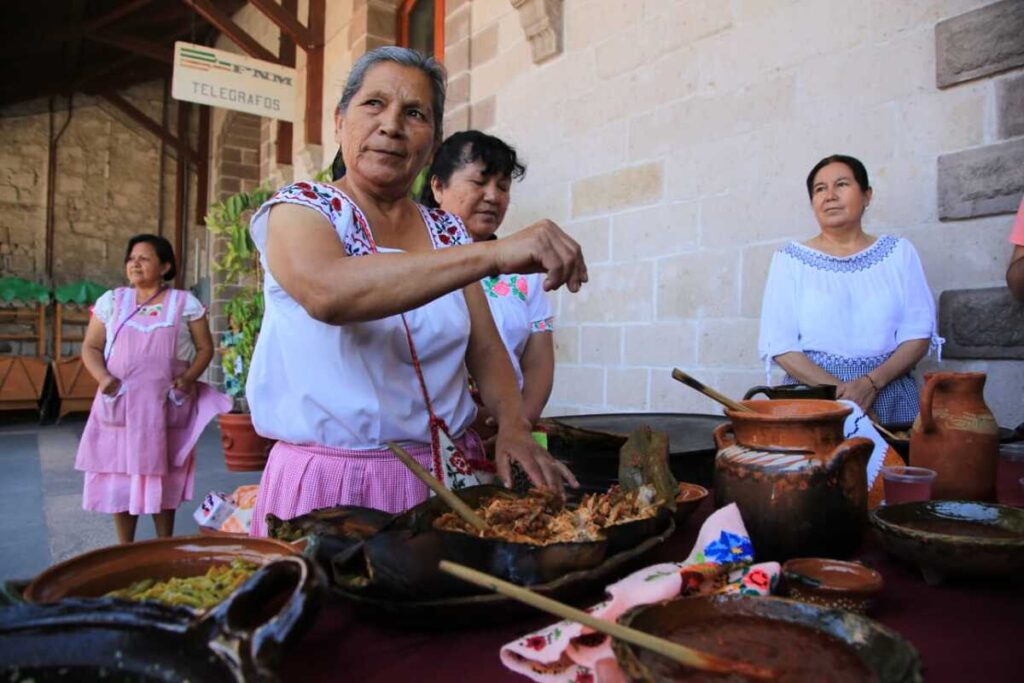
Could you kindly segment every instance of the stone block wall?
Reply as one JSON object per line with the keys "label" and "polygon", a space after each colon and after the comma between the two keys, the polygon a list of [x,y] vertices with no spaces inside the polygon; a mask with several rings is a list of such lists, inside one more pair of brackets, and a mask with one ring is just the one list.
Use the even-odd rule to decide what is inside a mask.
{"label": "stone block wall", "polygon": [[[79,94],[74,97],[69,123],[57,142],[54,218],[54,286],[86,278],[112,287],[124,283],[124,248],[130,236],[142,232],[162,234],[173,240],[175,171],[174,150],[166,147],[162,182],[160,170],[161,141],[104,100]],[[0,238],[0,276],[11,275],[46,283],[46,206],[50,117],[46,100],[36,100],[0,109]],[[163,82],[151,82],[131,87],[120,94],[155,121],[163,120]],[[189,249],[196,236],[194,222],[196,190],[192,173],[188,212]],[[69,113],[66,101],[59,100],[53,117],[55,133],[63,127]],[[168,126],[175,128],[176,107],[168,103]],[[5,352],[32,353],[25,345],[13,344]],[[52,335],[52,311],[48,314],[47,335]],[[77,351],[77,345],[63,349],[65,355]],[[197,129],[194,119],[189,128],[194,134]],[[193,274],[195,268],[187,267],[186,276]]]}
{"label": "stone block wall", "polygon": [[[468,72],[468,91],[457,81],[445,128],[483,127],[515,144],[529,166],[525,180],[514,186],[506,233],[546,216],[560,223],[582,243],[590,265],[590,282],[580,294],[556,293],[556,382],[548,414],[631,410],[715,412],[718,407],[669,377],[676,365],[732,397],[765,380],[765,368],[755,353],[762,292],[771,254],[790,239],[808,239],[818,230],[802,183],[815,161],[834,152],[850,153],[866,162],[876,192],[865,222],[868,232],[905,236],[917,246],[936,300],[946,289],[1000,287],[1009,254],[1007,235],[1013,218],[1003,208],[944,222],[943,155],[977,151],[1004,141],[1019,145],[1021,132],[1016,101],[1020,96],[1019,30],[993,31],[991,68],[965,59],[954,60],[962,74],[977,67],[986,73],[943,86],[937,75],[948,54],[940,45],[943,22],[986,8],[1014,27],[1021,3],[956,0],[770,2],[567,0],[562,4],[562,52],[540,64],[533,62],[528,38],[510,0],[476,0],[449,4],[447,57],[454,79]],[[1024,421],[1024,362],[989,360],[943,360],[942,369],[988,371],[987,398],[1003,425]],[[487,126],[474,124],[471,107],[486,100]],[[937,367],[932,358],[921,369]]]}

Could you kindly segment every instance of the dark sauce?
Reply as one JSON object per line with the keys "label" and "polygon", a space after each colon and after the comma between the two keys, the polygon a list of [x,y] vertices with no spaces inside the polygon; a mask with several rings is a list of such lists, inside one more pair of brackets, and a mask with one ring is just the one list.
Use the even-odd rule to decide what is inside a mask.
{"label": "dark sauce", "polygon": [[[854,649],[831,635],[800,625],[748,616],[705,618],[696,623],[685,625],[662,636],[672,641],[726,658],[769,668],[779,672],[778,683],[866,683],[878,680]],[[647,666],[657,681],[666,681],[723,683],[728,682],[747,683],[748,679],[738,675],[723,675],[697,671],[671,661],[647,650],[637,649],[640,661]]]}

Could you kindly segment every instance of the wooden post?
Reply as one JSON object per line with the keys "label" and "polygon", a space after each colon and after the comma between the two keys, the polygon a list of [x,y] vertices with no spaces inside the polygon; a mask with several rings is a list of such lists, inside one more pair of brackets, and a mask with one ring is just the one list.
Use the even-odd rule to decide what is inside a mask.
{"label": "wooden post", "polygon": [[308,29],[315,46],[307,49],[305,123],[304,140],[307,145],[321,145],[322,104],[324,57],[325,0],[309,0]]}
{"label": "wooden post", "polygon": [[59,363],[62,357],[62,347],[63,335],[62,330],[63,320],[63,305],[59,302],[55,302],[54,346],[55,345],[53,357],[55,361]]}
{"label": "wooden post", "polygon": [[[293,127],[292,122],[277,120],[276,150],[276,163],[280,165],[292,165]],[[282,66],[294,67],[296,60],[296,47],[294,38],[285,30],[281,28],[279,44],[279,58]],[[297,0],[282,0],[281,7],[291,18],[297,14]]]}
{"label": "wooden post", "polygon": [[185,262],[184,244],[187,209],[187,196],[188,164],[181,149],[188,146],[188,125],[189,103],[179,100],[177,110],[177,139],[182,143],[176,158],[175,210],[174,250],[177,261],[177,273],[175,279],[175,287],[182,288]]}
{"label": "wooden post", "polygon": [[36,356],[41,359],[45,357],[45,349],[46,333],[45,329],[46,305],[42,303],[37,303],[37,319],[36,323],[37,333]]}

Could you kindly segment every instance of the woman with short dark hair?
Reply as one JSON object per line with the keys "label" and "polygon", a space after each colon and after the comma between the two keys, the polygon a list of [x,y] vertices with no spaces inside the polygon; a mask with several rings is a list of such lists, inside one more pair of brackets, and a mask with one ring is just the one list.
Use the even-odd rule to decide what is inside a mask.
{"label": "woman with short dark hair", "polygon": [[759,351],[768,371],[773,360],[787,372],[786,381],[836,385],[838,398],[853,400],[866,411],[873,411],[881,423],[909,423],[918,414],[918,390],[911,372],[931,346],[938,349],[942,342],[936,333],[935,306],[918,254],[908,240],[889,235],[873,236],[864,231],[861,220],[873,197],[866,168],[858,159],[844,155],[833,155],[818,161],[805,181],[812,208],[821,230],[818,235],[802,243],[792,242],[774,254],[765,290],[761,318]]}
{"label": "woman with short dark hair", "polygon": [[129,286],[108,291],[96,300],[82,346],[82,362],[100,385],[78,448],[75,467],[85,473],[83,509],[113,514],[119,541],[123,544],[134,540],[138,514],[152,514],[158,537],[172,536],[176,507],[192,497],[195,465],[194,446],[203,429],[216,414],[230,410],[230,398],[197,381],[213,357],[213,344],[205,307],[189,292],[166,286],[177,274],[173,249],[166,238],[143,233],[129,239],[124,260]]}
{"label": "woman with short dark hair", "polygon": [[[457,132],[445,140],[435,154],[422,194],[422,204],[451,212],[461,218],[474,242],[494,240],[509,206],[512,181],[522,178],[526,170],[512,147],[500,139],[476,130]],[[553,317],[547,294],[543,289],[541,274],[491,274],[481,281],[493,318],[510,357],[528,418],[534,423],[539,419],[552,390],[554,368]],[[494,431],[484,410],[476,421],[477,431],[485,434]]]}

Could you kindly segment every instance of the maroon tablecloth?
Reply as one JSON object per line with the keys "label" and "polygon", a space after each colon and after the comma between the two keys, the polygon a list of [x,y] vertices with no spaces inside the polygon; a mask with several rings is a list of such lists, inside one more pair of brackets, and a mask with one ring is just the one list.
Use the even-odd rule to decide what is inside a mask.
{"label": "maroon tablecloth", "polygon": [[[903,635],[921,653],[926,681],[1024,681],[1024,587],[957,582],[934,587],[925,584],[916,570],[888,556],[870,536],[858,557],[880,570],[886,582],[883,595],[870,616]],[[497,653],[502,644],[554,620],[544,615],[512,623],[496,625],[482,624],[475,630],[413,630],[381,625],[359,617],[343,604],[333,603],[325,607],[311,631],[289,652],[282,671],[284,681],[361,681],[369,683],[420,681],[475,681],[520,683],[526,679],[503,668]],[[709,500],[697,510],[681,530],[651,557],[651,563],[684,559],[694,542],[701,523],[712,510]]]}

